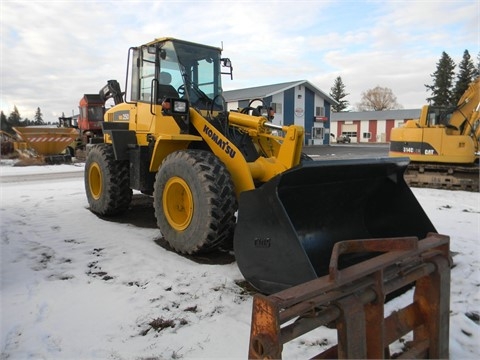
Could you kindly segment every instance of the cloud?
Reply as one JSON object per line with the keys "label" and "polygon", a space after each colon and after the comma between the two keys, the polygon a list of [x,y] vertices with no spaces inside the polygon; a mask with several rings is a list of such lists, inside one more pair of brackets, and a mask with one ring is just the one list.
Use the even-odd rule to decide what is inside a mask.
{"label": "cloud", "polygon": [[304,79],[309,80],[325,92],[329,92],[336,76],[342,76],[351,104],[358,103],[361,92],[377,85],[391,88],[401,104],[408,108],[422,106],[427,96],[424,84],[429,83],[441,53],[445,50],[455,61],[459,62],[466,48],[475,59],[479,51],[478,26],[479,4],[473,1],[402,1],[388,2],[366,1],[270,1],[266,0],[254,1],[42,1],[3,1],[1,9],[1,110],[8,115],[16,104],[22,117],[33,118],[36,108],[40,107],[46,121],[54,121],[63,113],[77,112],[78,102],[84,93],[97,93],[109,79],[117,79],[124,88],[128,49],[159,37],[170,36],[224,48],[224,55],[231,58],[234,66],[234,81],[224,78],[224,89],[231,89]]}

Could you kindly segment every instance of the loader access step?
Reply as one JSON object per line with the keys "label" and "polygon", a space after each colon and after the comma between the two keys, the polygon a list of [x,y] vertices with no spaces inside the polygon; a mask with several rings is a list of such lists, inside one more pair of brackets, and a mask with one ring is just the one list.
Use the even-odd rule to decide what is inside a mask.
{"label": "loader access step", "polygon": [[[408,158],[382,158],[374,159],[324,161],[310,161],[277,176],[257,189],[240,194],[238,219],[234,237],[234,250],[238,266],[247,281],[262,293],[274,293],[328,274],[328,265],[334,244],[343,240],[374,238],[407,237],[424,238],[428,232],[437,232],[403,178],[408,162]],[[341,259],[340,268],[370,258],[372,253],[347,255]]]}

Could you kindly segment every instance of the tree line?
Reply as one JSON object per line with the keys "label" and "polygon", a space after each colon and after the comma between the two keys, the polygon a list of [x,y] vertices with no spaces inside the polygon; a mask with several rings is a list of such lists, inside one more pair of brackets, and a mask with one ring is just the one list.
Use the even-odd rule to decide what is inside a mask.
{"label": "tree line", "polygon": [[[455,106],[469,85],[476,77],[480,76],[480,52],[477,58],[477,64],[476,67],[468,51],[469,50],[465,50],[461,61],[458,65],[459,69],[455,80],[455,69],[456,65],[452,58],[444,51],[436,65],[436,69],[434,73],[430,75],[432,78],[432,85],[425,84],[426,89],[432,94],[426,98],[427,102],[435,106],[439,106],[446,107]],[[376,86],[375,88],[364,91],[361,95],[361,101],[357,105],[358,111],[376,111],[396,109],[401,108],[401,105],[397,103],[397,99],[392,90],[386,87]],[[331,106],[334,112],[345,111],[349,105],[349,101],[345,98],[350,94],[345,91],[345,85],[340,75],[335,80],[329,95],[339,103]]]}
{"label": "tree line", "polygon": [[35,125],[51,125],[51,122],[45,123],[43,119],[43,115],[41,111],[40,107],[37,107],[33,120],[26,118],[22,119],[20,114],[16,106],[14,106],[14,110],[10,113],[8,117],[7,117],[2,110],[0,113],[0,118],[1,130],[9,133],[14,134],[13,127],[19,127]]}

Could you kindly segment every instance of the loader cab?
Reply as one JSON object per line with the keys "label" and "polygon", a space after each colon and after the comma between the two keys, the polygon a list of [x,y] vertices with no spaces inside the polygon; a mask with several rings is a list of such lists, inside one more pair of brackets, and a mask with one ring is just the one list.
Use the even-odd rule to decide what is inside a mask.
{"label": "loader cab", "polygon": [[160,105],[165,98],[182,98],[188,100],[191,106],[201,110],[208,110],[213,107],[223,107],[221,79],[221,66],[227,66],[230,70],[230,75],[232,67],[229,59],[221,59],[221,49],[217,48],[169,38],[155,40],[148,44],[135,48],[130,49],[131,68],[130,101],[149,102],[152,106]]}

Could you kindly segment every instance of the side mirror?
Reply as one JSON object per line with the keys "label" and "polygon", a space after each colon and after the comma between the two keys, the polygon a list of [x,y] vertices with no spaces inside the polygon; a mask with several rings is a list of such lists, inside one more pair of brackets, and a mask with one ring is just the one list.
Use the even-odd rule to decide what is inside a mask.
{"label": "side mirror", "polygon": [[222,67],[226,67],[229,68],[230,71],[228,72],[221,72],[221,74],[231,75],[230,76],[232,81],[233,79],[233,67],[230,59],[228,58],[223,58],[222,57],[221,62]]}
{"label": "side mirror", "polygon": [[221,59],[222,63],[222,66],[225,67],[232,67],[231,60],[228,58],[223,58]]}

